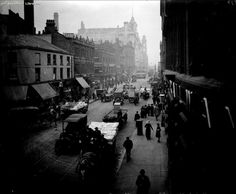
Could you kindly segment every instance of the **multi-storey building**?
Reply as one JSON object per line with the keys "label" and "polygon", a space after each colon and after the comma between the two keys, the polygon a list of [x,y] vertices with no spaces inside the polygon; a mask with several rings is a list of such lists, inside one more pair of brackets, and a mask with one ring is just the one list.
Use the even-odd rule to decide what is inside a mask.
{"label": "multi-storey building", "polygon": [[122,69],[130,75],[134,71],[135,67],[135,51],[131,43],[129,43],[127,44],[122,46],[122,53],[123,53],[122,55],[124,60],[123,64],[123,68]]}
{"label": "multi-storey building", "polygon": [[128,44],[131,41],[132,45],[135,49],[135,67],[137,70],[141,69],[141,70],[145,69],[146,71],[148,64],[148,60],[146,48],[146,39],[144,35],[141,42],[137,30],[137,24],[134,19],[133,15],[130,21],[131,22],[124,22],[124,26],[122,27],[117,26],[117,28],[85,28],[85,26],[83,22],[81,22],[81,27],[78,31],[78,36],[93,38],[94,42],[104,41],[108,41],[114,43],[118,40],[124,45]]}
{"label": "multi-storey building", "polygon": [[126,45],[121,45],[119,41],[117,39],[116,43],[112,43],[108,41],[102,42],[95,44],[95,55],[94,59],[95,61],[94,66],[95,72],[95,76],[99,79],[103,86],[112,85],[113,85],[119,82],[124,81],[124,77],[127,77],[127,74],[131,73],[133,70],[135,62],[134,48],[133,47],[130,43]]}
{"label": "multi-storey building", "polygon": [[65,79],[69,79],[74,76],[73,65],[73,57],[68,52],[53,45],[44,40],[41,39],[34,35],[10,35],[1,42],[1,71],[1,82],[4,89],[3,89],[6,100],[26,100],[29,96],[26,95],[31,93],[29,92],[27,93],[29,87],[35,89],[36,91],[43,100],[54,97],[59,94],[50,86],[50,83],[57,82]]}
{"label": "multi-storey building", "polygon": [[[234,67],[236,60],[235,56],[236,48],[236,38],[235,34],[236,30],[232,26],[235,20],[236,12],[236,4],[234,0],[211,0],[207,1],[199,0],[161,0],[161,6],[162,28],[163,37],[162,41],[161,54],[163,74],[170,85],[170,89],[169,96],[178,97],[185,106],[179,106],[171,116],[169,120],[176,121],[173,126],[169,127],[169,144],[170,172],[172,180],[172,189],[177,192],[203,192],[212,193],[219,192],[220,187],[228,188],[230,180],[227,178],[233,166],[230,162],[225,162],[231,158],[232,151],[231,147],[235,146],[231,138],[233,132],[235,120],[235,95],[231,92],[235,90]],[[219,149],[225,153],[223,158],[219,158]],[[222,139],[222,134],[227,134],[226,139]],[[224,180],[218,179],[224,176]],[[219,148],[218,144],[223,145]],[[178,118],[178,114],[182,116]],[[186,117],[183,116],[183,111]]]}
{"label": "multi-storey building", "polygon": [[107,88],[109,86],[110,82],[114,82],[115,81],[116,71],[115,61],[116,62],[115,50],[112,43],[105,41],[106,42],[102,42],[99,44],[95,44],[94,67],[94,71],[95,77],[98,81],[99,80],[103,87]]}
{"label": "multi-storey building", "polygon": [[44,34],[42,34],[38,36],[61,48],[68,51],[70,53],[74,56],[74,66],[75,76],[85,74],[90,75],[94,73],[94,64],[93,60],[94,54],[94,44],[92,40],[81,38],[83,37],[74,36],[70,34],[66,33],[63,35],[57,32],[57,28],[56,28],[54,20],[47,20],[45,29],[43,33]]}

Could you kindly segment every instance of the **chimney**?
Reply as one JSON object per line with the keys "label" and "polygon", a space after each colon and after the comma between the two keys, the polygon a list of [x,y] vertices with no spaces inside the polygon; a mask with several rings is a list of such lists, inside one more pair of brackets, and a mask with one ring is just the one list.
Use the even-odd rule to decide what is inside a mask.
{"label": "chimney", "polygon": [[55,33],[57,30],[55,26],[55,21],[53,20],[46,20],[46,26],[44,32],[45,30],[45,34]]}
{"label": "chimney", "polygon": [[27,31],[28,34],[35,34],[34,19],[34,0],[24,0],[24,18]]}
{"label": "chimney", "polygon": [[58,32],[59,30],[59,14],[56,12],[54,12],[54,16],[55,26],[57,29]]}

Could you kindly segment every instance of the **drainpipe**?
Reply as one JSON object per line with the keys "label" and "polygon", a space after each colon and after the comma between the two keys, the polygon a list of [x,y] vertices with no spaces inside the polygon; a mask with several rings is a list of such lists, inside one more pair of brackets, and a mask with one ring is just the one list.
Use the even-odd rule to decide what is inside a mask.
{"label": "drainpipe", "polygon": [[191,104],[191,96],[192,92],[190,91],[188,91],[188,95],[189,105],[189,110],[190,112]]}
{"label": "drainpipe", "polygon": [[208,127],[211,128],[211,124],[209,112],[208,106],[208,102],[206,97],[203,98],[205,105],[206,110],[208,125]]}
{"label": "drainpipe", "polygon": [[176,97],[175,84],[174,82],[173,84],[173,91],[174,97]]}
{"label": "drainpipe", "polygon": [[227,110],[229,118],[230,118],[230,123],[231,121],[232,128],[234,128],[234,123],[231,115],[230,110],[228,106],[225,106],[226,111]]}
{"label": "drainpipe", "polygon": [[187,89],[185,89],[185,93],[186,103],[189,108],[189,94]]}
{"label": "drainpipe", "polygon": [[178,90],[179,88],[179,93],[178,91],[179,95],[180,100],[182,98],[181,95],[181,86],[179,84],[178,88],[179,86]]}

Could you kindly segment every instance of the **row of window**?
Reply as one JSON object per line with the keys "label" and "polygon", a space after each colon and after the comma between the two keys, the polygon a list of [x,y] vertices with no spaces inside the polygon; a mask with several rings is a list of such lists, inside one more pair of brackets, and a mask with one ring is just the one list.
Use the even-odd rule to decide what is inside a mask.
{"label": "row of window", "polygon": [[[65,79],[64,75],[63,77],[64,73],[64,69],[63,71],[64,68],[60,68],[60,76],[61,77],[57,78],[57,68],[53,68],[53,78],[51,79],[55,80],[60,79]],[[41,80],[41,68],[35,68],[35,80],[36,82],[40,82]],[[65,78],[70,78],[71,76],[71,69],[69,68],[66,69],[66,73],[67,77]]]}
{"label": "row of window", "polygon": [[[48,52],[47,57],[47,65],[57,65],[57,55],[55,54],[49,54]],[[35,65],[40,65],[41,63],[41,54],[39,53],[35,53]],[[72,58],[68,56],[66,58],[66,65],[69,66],[71,65],[71,62]],[[60,64],[61,66],[65,65],[63,63],[64,56],[62,55],[60,55]]]}

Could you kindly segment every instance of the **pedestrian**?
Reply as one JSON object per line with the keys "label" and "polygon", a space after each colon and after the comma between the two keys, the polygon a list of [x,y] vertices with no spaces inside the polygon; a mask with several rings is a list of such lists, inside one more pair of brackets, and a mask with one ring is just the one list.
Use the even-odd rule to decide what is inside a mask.
{"label": "pedestrian", "polygon": [[147,118],[148,110],[148,108],[146,104],[144,107],[144,118]]}
{"label": "pedestrian", "polygon": [[50,121],[50,127],[53,121],[54,122],[56,127],[57,127],[57,117],[56,119],[57,114],[56,110],[52,107],[54,106],[51,106],[49,107],[50,111],[50,118],[51,116]]}
{"label": "pedestrian", "polygon": [[93,91],[93,94],[92,95],[94,101],[96,99],[96,95]]}
{"label": "pedestrian", "polygon": [[151,116],[151,106],[152,105],[148,104],[147,109],[147,115],[150,116]]}
{"label": "pedestrian", "polygon": [[129,139],[129,137],[126,137],[126,139],[123,144],[123,146],[126,150],[126,159],[128,163],[131,158],[131,149],[133,148],[133,144],[132,140]]}
{"label": "pedestrian", "polygon": [[154,106],[155,105],[151,104],[150,109],[150,113],[153,118],[154,115]]}
{"label": "pedestrian", "polygon": [[157,122],[159,114],[159,110],[158,105],[155,105],[154,108],[154,114]]}
{"label": "pedestrian", "polygon": [[141,169],[136,181],[137,189],[137,194],[148,194],[150,187],[151,186],[150,181],[148,177],[148,176],[145,175],[145,170],[143,169]]}
{"label": "pedestrian", "polygon": [[145,133],[147,140],[150,140],[151,138],[151,130],[153,130],[152,124],[151,126],[149,119],[145,125],[146,130]]}
{"label": "pedestrian", "polygon": [[158,137],[158,141],[160,144],[161,132],[161,128],[159,123],[157,123],[156,134],[157,139]]}
{"label": "pedestrian", "polygon": [[117,118],[119,118],[117,119],[122,118],[122,111],[120,109],[117,113]]}
{"label": "pedestrian", "polygon": [[140,120],[140,116],[137,110],[136,113],[134,117],[134,119],[136,122],[139,118]]}
{"label": "pedestrian", "polygon": [[141,108],[141,112],[140,115],[141,113],[141,118],[145,118],[145,109],[143,105]]}

